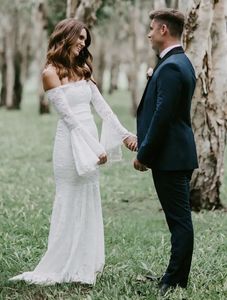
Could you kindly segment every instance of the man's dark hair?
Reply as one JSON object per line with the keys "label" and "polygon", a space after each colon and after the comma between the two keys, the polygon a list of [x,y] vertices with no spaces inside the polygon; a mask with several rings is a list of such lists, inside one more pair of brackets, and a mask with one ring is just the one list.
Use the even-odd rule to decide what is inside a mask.
{"label": "man's dark hair", "polygon": [[159,10],[151,11],[149,15],[149,16],[151,20],[155,20],[160,22],[168,27],[170,34],[171,35],[175,37],[181,37],[184,28],[184,24],[185,20],[184,16],[180,11],[172,9],[162,9],[164,10]]}

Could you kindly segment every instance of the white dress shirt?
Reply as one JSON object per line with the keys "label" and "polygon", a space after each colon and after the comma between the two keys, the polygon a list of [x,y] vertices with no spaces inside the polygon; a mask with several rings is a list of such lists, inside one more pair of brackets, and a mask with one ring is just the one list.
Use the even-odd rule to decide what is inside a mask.
{"label": "white dress shirt", "polygon": [[182,45],[180,44],[175,44],[177,45],[173,45],[169,47],[168,47],[162,51],[159,55],[159,56],[161,59],[171,50],[176,47],[182,47]]}

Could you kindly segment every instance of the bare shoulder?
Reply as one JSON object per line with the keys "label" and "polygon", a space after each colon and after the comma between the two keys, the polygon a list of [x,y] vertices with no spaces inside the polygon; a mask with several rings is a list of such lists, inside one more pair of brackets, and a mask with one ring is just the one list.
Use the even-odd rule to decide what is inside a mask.
{"label": "bare shoulder", "polygon": [[43,70],[42,75],[42,77],[43,87],[45,91],[46,91],[53,88],[57,87],[61,85],[61,82],[57,74],[55,67],[51,65],[49,65]]}

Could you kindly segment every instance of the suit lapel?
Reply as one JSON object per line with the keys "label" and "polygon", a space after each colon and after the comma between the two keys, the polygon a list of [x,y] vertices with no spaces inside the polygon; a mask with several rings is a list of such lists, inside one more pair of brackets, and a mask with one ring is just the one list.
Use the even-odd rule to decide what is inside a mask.
{"label": "suit lapel", "polygon": [[166,59],[172,55],[177,54],[184,53],[184,51],[182,47],[176,47],[171,50],[161,59],[160,60],[155,67],[153,71],[153,74],[151,75],[153,75],[155,71]]}
{"label": "suit lapel", "polygon": [[161,59],[160,60],[155,67],[153,71],[152,75],[148,80],[142,97],[138,107],[137,110],[137,114],[138,112],[142,106],[145,94],[146,94],[146,91],[151,80],[154,74],[157,69],[166,59],[172,55],[177,54],[184,53],[184,51],[182,47],[176,47],[171,50]]}

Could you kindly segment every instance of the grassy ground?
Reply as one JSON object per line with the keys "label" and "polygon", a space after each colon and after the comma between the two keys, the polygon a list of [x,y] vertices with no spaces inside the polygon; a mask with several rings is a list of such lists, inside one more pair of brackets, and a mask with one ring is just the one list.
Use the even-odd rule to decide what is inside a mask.
{"label": "grassy ground", "polygon": [[[27,91],[22,111],[10,111],[0,110],[0,260],[0,299],[21,299],[25,300],[58,299],[116,300],[157,299],[155,285],[149,282],[143,281],[143,275],[150,271],[160,274],[165,270],[169,253],[169,234],[154,190],[150,172],[138,173],[132,169],[131,164],[134,155],[124,150],[124,162],[108,167],[102,167],[101,184],[105,229],[106,255],[106,264],[103,275],[98,279],[95,287],[91,289],[74,284],[65,284],[48,287],[42,287],[26,284],[22,282],[15,283],[9,282],[8,278],[21,272],[33,269],[46,249],[50,217],[54,195],[54,185],[52,169],[52,151],[56,122],[55,114],[40,117],[37,112],[38,108],[33,94]],[[195,228],[195,246],[190,283],[187,291],[179,289],[174,292],[170,299],[214,300],[227,298],[227,216],[222,212],[202,212],[198,214],[193,213]],[[129,96],[125,91],[108,98],[112,106],[125,126],[134,132],[134,121],[129,115]],[[223,202],[227,204],[227,175],[222,191]]]}

